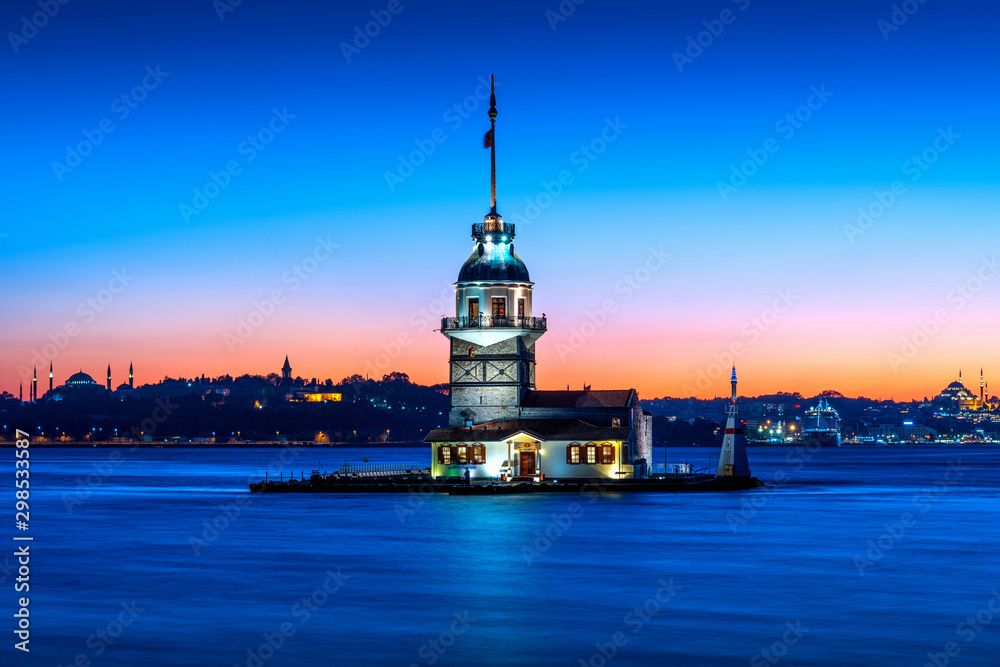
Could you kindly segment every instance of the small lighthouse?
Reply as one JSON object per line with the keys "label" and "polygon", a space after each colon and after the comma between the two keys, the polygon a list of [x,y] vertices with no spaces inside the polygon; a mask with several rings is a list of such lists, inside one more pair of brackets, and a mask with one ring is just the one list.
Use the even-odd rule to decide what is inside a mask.
{"label": "small lighthouse", "polygon": [[750,477],[751,474],[746,451],[746,442],[741,423],[737,413],[737,378],[735,368],[733,366],[731,381],[732,391],[731,402],[727,409],[728,417],[716,475],[720,477]]}

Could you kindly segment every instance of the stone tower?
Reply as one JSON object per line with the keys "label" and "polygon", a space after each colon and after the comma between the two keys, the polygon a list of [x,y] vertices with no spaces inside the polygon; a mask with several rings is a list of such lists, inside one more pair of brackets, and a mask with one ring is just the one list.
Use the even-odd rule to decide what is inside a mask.
{"label": "stone tower", "polygon": [[482,223],[472,224],[473,251],[461,268],[456,286],[456,317],[443,317],[441,331],[450,342],[450,403],[449,424],[453,427],[499,419],[515,419],[519,417],[524,393],[535,388],[535,343],[546,330],[546,318],[532,316],[532,283],[525,265],[514,252],[515,225],[503,222],[496,205],[495,133],[496,105],[491,76],[490,118],[492,126],[485,139],[485,145],[491,149],[491,206]]}

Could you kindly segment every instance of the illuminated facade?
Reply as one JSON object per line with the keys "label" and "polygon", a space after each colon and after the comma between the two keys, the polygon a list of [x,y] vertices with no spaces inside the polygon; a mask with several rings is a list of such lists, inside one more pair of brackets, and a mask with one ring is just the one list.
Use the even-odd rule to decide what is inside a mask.
{"label": "illuminated facade", "polygon": [[547,330],[546,315],[536,316],[532,305],[533,287],[525,263],[514,253],[515,226],[504,222],[496,206],[495,132],[496,106],[491,85],[489,117],[492,125],[485,142],[491,150],[491,206],[482,223],[472,224],[472,252],[459,271],[456,287],[455,317],[442,318],[441,332],[449,340],[449,427],[433,430],[425,439],[432,447],[432,476],[437,477],[463,476],[467,471],[472,478],[619,478],[645,475],[651,456],[651,415],[643,412],[635,390],[589,391],[536,391],[535,358],[536,343]]}
{"label": "illuminated facade", "polygon": [[981,395],[979,399],[962,384],[962,374],[960,370],[958,380],[949,384],[934,400],[936,406],[946,413],[956,414],[960,412],[972,411],[982,407],[986,398],[985,393],[985,382],[981,370]]}

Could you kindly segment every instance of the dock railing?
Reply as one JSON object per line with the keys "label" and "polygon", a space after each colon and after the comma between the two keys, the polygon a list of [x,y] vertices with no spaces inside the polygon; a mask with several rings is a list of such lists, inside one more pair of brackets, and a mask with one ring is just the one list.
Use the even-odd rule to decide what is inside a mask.
{"label": "dock railing", "polygon": [[376,477],[419,474],[425,471],[420,465],[409,463],[366,463],[361,465],[349,464],[345,464],[336,468],[336,474],[345,476],[366,477]]}

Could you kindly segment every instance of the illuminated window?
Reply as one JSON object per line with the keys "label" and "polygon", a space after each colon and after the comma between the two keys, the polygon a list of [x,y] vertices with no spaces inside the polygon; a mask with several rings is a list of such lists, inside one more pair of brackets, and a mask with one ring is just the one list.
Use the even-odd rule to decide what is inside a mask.
{"label": "illuminated window", "polygon": [[579,444],[575,443],[567,446],[567,464],[581,464],[581,454],[580,450],[581,448]]}
{"label": "illuminated window", "polygon": [[458,463],[463,464],[468,462],[468,447],[464,444],[459,444],[457,448],[457,459]]}
{"label": "illuminated window", "polygon": [[479,298],[469,298],[467,304],[467,314],[470,319],[478,319],[479,315]]}
{"label": "illuminated window", "polygon": [[475,348],[474,348],[470,346],[468,350],[468,356],[470,357],[474,357],[475,355]]}
{"label": "illuminated window", "polygon": [[606,465],[615,464],[615,455],[614,446],[607,444],[600,446],[600,463]]}
{"label": "illuminated window", "polygon": [[586,463],[592,465],[597,463],[597,446],[591,442],[586,445]]}
{"label": "illuminated window", "polygon": [[477,464],[485,464],[486,460],[485,453],[485,445],[481,444],[477,444],[472,446],[472,463]]}
{"label": "illuminated window", "polygon": [[492,317],[505,317],[506,298],[501,297],[497,298],[492,298]]}
{"label": "illuminated window", "polygon": [[447,445],[441,445],[438,451],[439,455],[438,459],[440,463],[447,465],[451,463],[452,456],[451,455],[451,447]]}
{"label": "illuminated window", "polygon": [[620,427],[621,425],[621,419],[616,417],[617,418],[612,418],[612,427]]}

